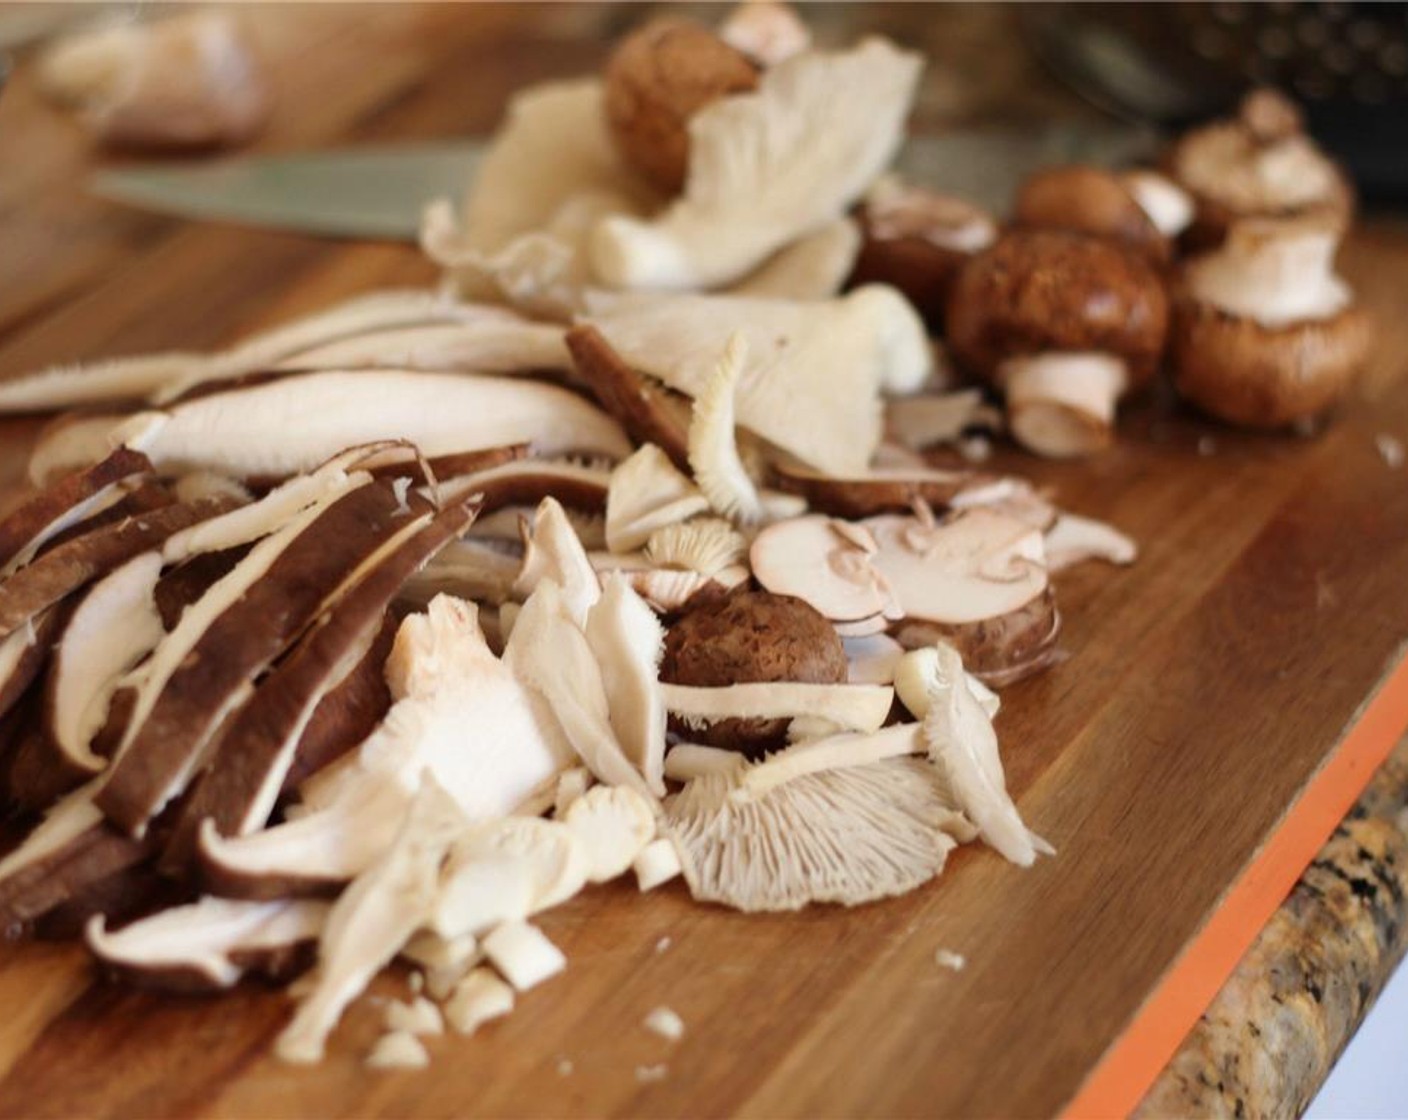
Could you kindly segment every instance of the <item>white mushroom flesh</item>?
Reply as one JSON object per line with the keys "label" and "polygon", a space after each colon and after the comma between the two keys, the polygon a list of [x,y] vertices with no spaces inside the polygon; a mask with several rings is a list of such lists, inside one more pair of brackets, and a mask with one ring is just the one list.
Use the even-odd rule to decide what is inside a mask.
{"label": "white mushroom flesh", "polygon": [[1005,387],[1009,422],[1014,437],[1030,449],[1054,457],[1082,455],[1104,446],[1113,423],[1116,403],[1128,384],[1127,364],[1116,355],[1094,352],[1055,352],[1009,358],[999,366],[998,377]]}
{"label": "white mushroom flesh", "polygon": [[1177,237],[1192,221],[1194,214],[1194,203],[1188,192],[1164,175],[1149,170],[1137,170],[1123,173],[1121,181],[1160,234],[1169,238]]}
{"label": "white mushroom flesh", "polygon": [[498,972],[519,992],[528,990],[559,973],[566,967],[566,960],[560,950],[535,926],[529,923],[513,922],[499,926],[484,939],[483,946],[486,957]]}
{"label": "white mushroom flesh", "polygon": [[[874,562],[878,546],[867,529],[817,514],[775,523],[760,532],[750,548],[750,561],[755,578],[767,591],[801,598],[833,622],[861,622],[882,616],[899,617],[900,611],[890,586]],[[884,629],[883,617],[878,628]]]}
{"label": "white mushroom flesh", "polygon": [[735,403],[739,381],[747,355],[746,337],[736,331],[730,338],[723,353],[699,395],[694,400],[692,418],[688,434],[688,457],[696,482],[716,513],[744,523],[757,522],[762,516],[761,501],[755,485],[740,459],[735,430]]}
{"label": "white mushroom flesh", "polygon": [[645,444],[616,467],[611,476],[606,505],[606,539],[611,552],[629,552],[645,545],[653,533],[668,526],[683,522],[709,509],[709,502],[694,483],[677,469],[662,450],[654,444]]}
{"label": "white mushroom flesh", "polygon": [[1299,322],[1326,320],[1342,312],[1352,301],[1351,289],[1333,270],[1340,235],[1335,230],[1311,223],[1300,225],[1270,221],[1247,221],[1233,224],[1222,247],[1191,262],[1185,272],[1189,294],[1233,316],[1251,319],[1272,330]]}

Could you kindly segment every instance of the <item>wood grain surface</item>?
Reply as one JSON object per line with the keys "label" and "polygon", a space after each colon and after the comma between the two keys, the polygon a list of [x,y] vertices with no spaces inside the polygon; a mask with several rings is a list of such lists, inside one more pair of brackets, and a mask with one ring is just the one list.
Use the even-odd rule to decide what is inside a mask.
{"label": "wood grain surface", "polygon": [[[1403,289],[1408,277],[1408,234],[1370,222],[1344,251],[1343,266],[1381,322],[1382,342],[1372,375],[1330,429],[1311,438],[1240,435],[1204,422],[1156,394],[1123,418],[1117,448],[1089,464],[1053,464],[1005,454],[999,462],[1049,483],[1065,507],[1111,520],[1140,540],[1144,554],[1128,571],[1087,566],[1059,579],[1065,662],[1006,693],[999,725],[1010,784],[1030,824],[1061,853],[1025,872],[974,846],[959,853],[940,882],[904,898],[858,910],[748,917],[693,904],[679,884],[641,897],[628,884],[595,889],[541,920],[570,961],[568,972],[522,998],[514,1015],[471,1039],[435,1039],[428,1073],[376,1074],[361,1067],[380,1016],[366,1001],[352,1012],[319,1069],[284,1068],[268,1052],[289,1007],[283,994],[250,985],[216,999],[161,997],[98,981],[77,945],[5,945],[0,958],[0,1116],[598,1115],[1031,1115],[1058,1112],[1127,1025],[1342,740],[1366,701],[1399,661],[1408,624],[1408,486],[1374,446],[1380,432],[1408,438]],[[374,285],[429,282],[433,274],[410,247],[339,245],[296,236],[173,223],[89,199],[81,184],[93,160],[75,126],[40,104],[23,65],[0,101],[0,377],[53,362],[148,350],[204,347]],[[632,14],[587,6],[521,9],[462,7],[259,8],[255,24],[279,86],[279,114],[260,147],[275,151],[350,139],[427,138],[488,128],[512,88],[543,77],[583,72],[601,58],[602,40]],[[37,421],[0,421],[0,479],[16,477]],[[688,1033],[672,1046],[642,1028],[644,1016],[663,1003],[681,1014]],[[940,947],[968,958],[961,973],[935,966]],[[382,996],[404,990],[394,976],[377,984]],[[662,1080],[641,1079],[638,1071],[664,1064]]]}

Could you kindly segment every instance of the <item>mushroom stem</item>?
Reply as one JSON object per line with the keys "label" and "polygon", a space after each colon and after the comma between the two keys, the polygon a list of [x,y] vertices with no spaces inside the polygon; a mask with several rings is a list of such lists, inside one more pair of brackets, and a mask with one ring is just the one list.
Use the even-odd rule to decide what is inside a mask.
{"label": "mushroom stem", "polygon": [[1187,285],[1191,295],[1231,315],[1253,319],[1272,330],[1300,321],[1331,319],[1350,303],[1350,290],[1334,271],[1334,260],[1339,241],[1338,231],[1324,222],[1243,221],[1232,227],[1222,248],[1195,261],[1187,271]]}
{"label": "mushroom stem", "polygon": [[1177,237],[1192,222],[1194,211],[1193,200],[1187,191],[1167,177],[1156,172],[1144,170],[1126,172],[1121,178],[1125,187],[1159,232],[1166,237]]}
{"label": "mushroom stem", "polygon": [[1047,353],[1010,359],[1000,366],[999,376],[1006,386],[1010,426],[1016,439],[1031,450],[1053,458],[1079,457],[1099,451],[1110,444],[1116,401],[1127,385],[1128,377],[1124,361],[1112,355],[1095,352],[1078,353]]}

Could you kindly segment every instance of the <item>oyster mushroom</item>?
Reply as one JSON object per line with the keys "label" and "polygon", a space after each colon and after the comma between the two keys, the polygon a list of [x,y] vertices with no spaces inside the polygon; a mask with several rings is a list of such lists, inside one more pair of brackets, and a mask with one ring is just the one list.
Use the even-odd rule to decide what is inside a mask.
{"label": "oyster mushroom", "polygon": [[1192,220],[1193,202],[1181,187],[1155,172],[1143,171],[1121,173],[1087,165],[1070,165],[1041,169],[1022,183],[1014,208],[1014,223],[1022,227],[1066,230],[1117,241],[1162,267],[1172,259],[1174,240]]}
{"label": "oyster mushroom", "polygon": [[256,134],[269,113],[269,88],[249,41],[236,19],[228,13],[193,12],[150,23],[128,23],[69,35],[57,41],[39,58],[39,85],[50,98],[79,108],[89,129],[104,143],[115,146],[176,149],[217,147],[242,143]]}
{"label": "oyster mushroom", "polygon": [[694,779],[667,805],[666,830],[678,850],[685,878],[695,899],[721,903],[747,912],[795,910],[817,901],[851,906],[907,892],[940,873],[962,823],[946,799],[937,775],[927,762],[903,758],[803,775],[756,798],[735,798],[739,774],[713,774]]}
{"label": "oyster mushroom", "polygon": [[560,504],[549,497],[540,504],[530,530],[525,531],[525,552],[522,567],[513,589],[518,598],[526,601],[541,580],[552,579],[561,591],[562,606],[577,627],[585,627],[589,613],[601,596],[601,587],[596,572]]}
{"label": "oyster mushroom", "polygon": [[[570,391],[528,379],[445,375],[404,371],[331,371],[292,376],[244,388],[233,388],[175,403],[168,409],[131,418],[91,417],[60,427],[41,439],[30,460],[31,477],[40,480],[101,456],[110,440],[132,429],[128,444],[145,452],[161,471],[175,473],[206,468],[239,478],[282,478],[311,469],[346,447],[388,439],[409,440],[430,457],[530,441],[542,455],[578,452],[620,458],[631,448],[615,422]],[[270,429],[289,433],[277,441],[266,438]]]}
{"label": "oyster mushroom", "polygon": [[808,49],[811,43],[810,31],[791,5],[773,0],[745,0],[734,8],[719,29],[719,37],[763,67],[774,66]]}
{"label": "oyster mushroom", "polygon": [[942,330],[945,304],[960,268],[968,258],[990,246],[997,238],[998,226],[991,214],[964,200],[902,182],[895,176],[881,178],[865,196],[860,215],[865,238],[848,284],[853,287],[873,283],[888,284],[900,290],[916,308],[932,332]]}
{"label": "oyster mushroom", "polygon": [[606,506],[606,539],[611,552],[624,553],[637,549],[646,544],[654,533],[668,526],[683,523],[709,509],[709,502],[689,477],[679,471],[665,452],[655,444],[646,443],[612,471]]}
{"label": "oyster mushroom", "polygon": [[1205,411],[1227,422],[1254,428],[1277,428],[1320,415],[1342,398],[1366,364],[1372,348],[1373,328],[1369,314],[1353,304],[1353,293],[1332,267],[1338,241],[1337,227],[1318,217],[1293,221],[1244,221],[1232,226],[1220,248],[1191,261],[1185,269],[1172,332],[1171,365],[1177,391]]}
{"label": "oyster mushroom", "polygon": [[743,335],[735,333],[730,338],[712,374],[695,400],[688,438],[689,463],[696,483],[716,513],[743,523],[755,522],[763,516],[762,500],[739,455],[735,427],[735,408],[738,385],[747,353],[747,344]]}
{"label": "oyster mushroom", "polygon": [[862,232],[855,221],[848,217],[835,220],[798,239],[780,250],[751,273],[725,290],[730,295],[799,300],[820,300],[834,298],[842,289],[852,272],[862,247]]}
{"label": "oyster mushroom", "polygon": [[743,53],[707,27],[690,19],[657,19],[631,32],[616,46],[604,69],[604,113],[614,144],[628,163],[667,195],[676,194],[685,183],[690,157],[690,120],[702,107],[733,94],[755,90],[758,82],[758,67]]}
{"label": "oyster mushroom", "polygon": [[[755,755],[784,742],[791,712],[775,713],[769,718],[750,718],[728,708],[739,701],[737,692],[725,697],[719,692],[744,683],[801,681],[813,684],[837,684],[847,681],[845,653],[833,627],[815,609],[800,599],[764,592],[745,592],[732,595],[722,605],[694,608],[673,624],[667,633],[659,675],[676,706],[683,706],[688,698],[672,685],[714,690],[722,698],[713,719],[697,727],[698,719],[674,720],[677,730],[689,726],[689,735],[698,741]],[[692,710],[701,710],[697,699]]]}
{"label": "oyster mushroom", "polygon": [[140,984],[181,991],[205,991],[230,988],[250,970],[281,978],[298,969],[300,951],[317,940],[326,922],[331,905],[317,900],[254,902],[221,899],[207,896],[192,904],[170,908],[127,925],[115,932],[107,930],[103,916],[95,916],[86,927],[86,943],[105,966]]}
{"label": "oyster mushroom", "polygon": [[654,565],[696,572],[704,577],[711,577],[726,569],[740,564],[746,557],[748,542],[727,520],[713,517],[697,517],[688,521],[664,526],[651,534],[644,549],[644,557]]}
{"label": "oyster mushroom", "polygon": [[1111,242],[1059,230],[1014,230],[963,266],[948,303],[948,343],[955,358],[964,366],[994,382],[1007,396],[1009,425],[1016,440],[1032,450],[1054,457],[1087,455],[1109,445],[1117,399],[1148,381],[1158,365],[1168,327],[1168,305],[1162,280],[1143,259]]}
{"label": "oyster mushroom", "polygon": [[638,296],[601,304],[587,319],[627,365],[688,396],[699,398],[716,372],[719,342],[738,331],[746,340],[748,358],[740,375],[736,401],[737,424],[813,467],[842,475],[865,470],[881,438],[881,392],[912,392],[922,384],[932,367],[932,355],[922,322],[901,295],[885,286],[871,285],[831,301],[795,301],[719,295]]}
{"label": "oyster mushroom", "polygon": [[586,857],[587,879],[592,882],[606,882],[624,873],[656,835],[655,806],[629,788],[597,785],[587,791],[569,807],[563,819],[566,827],[577,839]]}
{"label": "oyster mushroom", "polygon": [[1194,197],[1197,216],[1186,237],[1192,248],[1211,248],[1220,242],[1232,224],[1246,218],[1315,216],[1340,229],[1347,228],[1354,210],[1353,188],[1341,168],[1305,133],[1303,118],[1294,103],[1273,89],[1253,89],[1243,100],[1236,117],[1191,130],[1175,143],[1165,159],[1170,175]]}
{"label": "oyster mushroom", "polygon": [[563,342],[563,327],[529,320],[501,307],[481,307],[482,317],[464,317],[463,321],[429,325],[400,326],[356,335],[300,351],[283,359],[276,368],[293,371],[328,369],[394,369],[491,374],[570,373],[573,364]]}
{"label": "oyster mushroom", "polygon": [[869,39],[847,52],[801,52],[763,73],[756,91],[718,98],[694,113],[689,122],[688,174],[681,197],[655,218],[606,217],[593,230],[590,248],[592,268],[609,286],[626,289],[674,290],[714,288],[738,280],[795,238],[841,216],[895,156],[920,69],[919,59],[880,39]]}

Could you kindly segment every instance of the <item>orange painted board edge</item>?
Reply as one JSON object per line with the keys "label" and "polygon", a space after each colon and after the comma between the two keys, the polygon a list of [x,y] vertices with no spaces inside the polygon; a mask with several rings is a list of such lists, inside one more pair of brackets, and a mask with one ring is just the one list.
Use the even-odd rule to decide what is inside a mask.
{"label": "orange painted board edge", "polygon": [[1232,884],[1223,900],[1093,1069],[1061,1114],[1064,1120],[1089,1120],[1127,1116],[1134,1110],[1327,839],[1349,811],[1408,726],[1408,656],[1400,653],[1398,663],[1255,857]]}

